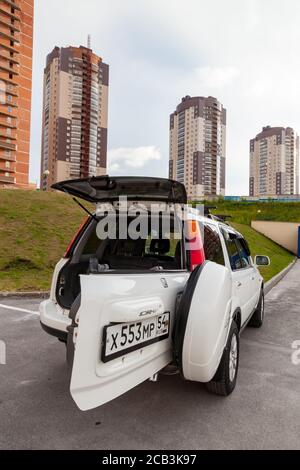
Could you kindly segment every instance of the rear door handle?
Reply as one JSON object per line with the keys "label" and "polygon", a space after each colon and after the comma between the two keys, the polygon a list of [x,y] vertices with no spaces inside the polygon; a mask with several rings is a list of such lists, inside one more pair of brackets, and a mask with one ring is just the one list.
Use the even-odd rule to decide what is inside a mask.
{"label": "rear door handle", "polygon": [[237,283],[237,287],[242,287],[242,284],[239,280]]}

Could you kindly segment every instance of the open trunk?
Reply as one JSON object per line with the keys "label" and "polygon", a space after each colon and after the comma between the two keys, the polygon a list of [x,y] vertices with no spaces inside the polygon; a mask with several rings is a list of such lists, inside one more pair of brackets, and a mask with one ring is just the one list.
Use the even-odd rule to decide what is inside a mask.
{"label": "open trunk", "polygon": [[[75,240],[72,247],[68,251],[68,260],[59,273],[56,288],[56,300],[62,308],[69,309],[80,293],[80,275],[99,274],[133,273],[174,271],[185,269],[186,265],[184,247],[182,241],[182,225],[170,208],[172,206],[174,212],[174,204],[185,204],[187,200],[186,192],[183,185],[175,181],[160,178],[120,177],[112,178],[105,176],[101,177],[67,181],[55,184],[52,189],[58,190],[91,202],[95,203],[97,210]],[[160,209],[155,216],[150,210],[152,202],[164,205],[165,215]],[[124,211],[119,204],[120,197],[124,203],[124,196],[129,204],[130,209]],[[100,231],[102,221],[102,230],[108,222],[107,232]],[[140,214],[139,223],[134,222]],[[133,224],[136,231],[132,237]]]}
{"label": "open trunk", "polygon": [[[148,229],[144,236],[136,239],[123,239],[118,236],[116,237],[99,238],[99,227],[96,220],[91,219],[76,244],[71,251],[71,256],[61,270],[57,278],[56,299],[59,305],[65,309],[70,309],[81,290],[80,281],[80,275],[96,275],[125,273],[133,274],[174,272],[184,270],[186,265],[182,240],[182,228],[180,222],[173,217],[165,223],[161,215],[157,220],[147,215],[145,225]],[[118,216],[113,223],[117,230],[113,232],[118,234],[118,230],[121,223]],[[126,217],[126,228],[129,229],[130,224],[135,220],[131,217]],[[156,231],[151,228],[151,223],[158,227]]]}

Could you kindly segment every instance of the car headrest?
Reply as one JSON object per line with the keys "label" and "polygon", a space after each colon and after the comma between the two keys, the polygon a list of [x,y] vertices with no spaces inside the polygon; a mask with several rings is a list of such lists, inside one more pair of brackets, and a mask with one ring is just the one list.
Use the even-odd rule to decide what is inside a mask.
{"label": "car headrest", "polygon": [[121,256],[142,256],[145,246],[146,240],[142,239],[134,240],[128,239],[126,240],[118,240],[117,245],[115,250],[115,254]]}
{"label": "car headrest", "polygon": [[150,249],[151,253],[157,253],[162,255],[170,252],[170,240],[168,239],[160,239],[162,240],[153,239],[151,242]]}

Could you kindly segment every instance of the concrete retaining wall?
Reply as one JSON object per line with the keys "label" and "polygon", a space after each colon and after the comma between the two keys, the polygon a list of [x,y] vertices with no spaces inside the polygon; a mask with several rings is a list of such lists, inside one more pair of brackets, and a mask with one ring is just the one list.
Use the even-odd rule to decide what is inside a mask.
{"label": "concrete retaining wall", "polygon": [[261,221],[252,221],[251,225],[253,229],[267,237],[296,255],[298,255],[298,235],[300,223],[279,222]]}

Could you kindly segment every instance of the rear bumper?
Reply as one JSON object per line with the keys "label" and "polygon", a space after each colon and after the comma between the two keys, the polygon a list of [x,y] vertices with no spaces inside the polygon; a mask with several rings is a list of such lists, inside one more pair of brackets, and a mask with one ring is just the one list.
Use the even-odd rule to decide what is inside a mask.
{"label": "rear bumper", "polygon": [[68,332],[67,333],[67,329],[71,324],[71,320],[67,316],[62,313],[54,302],[50,300],[46,300],[40,304],[39,311],[40,309],[40,320],[42,328],[50,335],[56,337],[62,341],[66,341]]}
{"label": "rear bumper", "polygon": [[67,343],[67,333],[59,330],[57,330],[47,326],[41,322],[41,326],[44,331],[51,336],[52,336],[58,339],[62,342]]}

